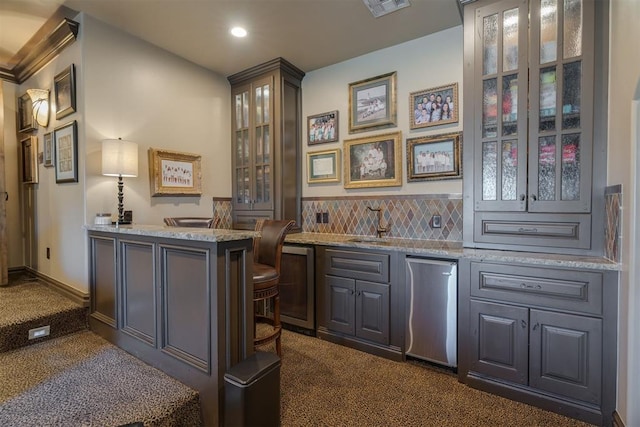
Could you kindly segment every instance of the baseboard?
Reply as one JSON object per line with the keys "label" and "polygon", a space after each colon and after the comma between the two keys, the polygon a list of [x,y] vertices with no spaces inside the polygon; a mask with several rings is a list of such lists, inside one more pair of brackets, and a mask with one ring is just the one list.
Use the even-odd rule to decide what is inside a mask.
{"label": "baseboard", "polygon": [[613,414],[613,419],[612,426],[615,427],[625,427],[625,425],[621,418],[620,417],[619,413],[616,411],[614,411]]}
{"label": "baseboard", "polygon": [[88,307],[90,302],[90,298],[89,294],[80,291],[67,284],[61,282],[29,267],[24,267],[24,270],[32,274],[41,279],[54,290],[60,293],[83,307]]}

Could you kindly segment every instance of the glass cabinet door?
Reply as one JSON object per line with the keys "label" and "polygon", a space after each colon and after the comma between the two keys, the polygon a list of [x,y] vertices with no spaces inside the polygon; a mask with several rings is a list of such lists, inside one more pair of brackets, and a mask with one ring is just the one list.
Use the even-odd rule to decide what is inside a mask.
{"label": "glass cabinet door", "polygon": [[249,85],[236,89],[232,94],[233,109],[232,113],[233,139],[233,193],[234,197],[233,204],[236,209],[250,209],[252,199],[250,171],[251,171],[249,123],[250,103],[250,87]]}
{"label": "glass cabinet door", "polygon": [[530,97],[529,167],[530,173],[528,184],[528,210],[532,212],[573,212],[586,213],[590,211],[591,199],[591,166],[593,111],[593,93],[586,82],[593,82],[593,74],[587,70],[593,70],[593,31],[584,26],[593,21],[594,5],[590,0],[542,0],[531,2]]}
{"label": "glass cabinet door", "polygon": [[272,97],[273,81],[272,76],[255,81],[252,85],[252,106],[253,122],[251,128],[253,140],[252,154],[253,162],[252,177],[253,210],[272,209],[273,205],[272,184],[272,157],[273,147],[272,141],[273,137],[272,132]]}
{"label": "glass cabinet door", "polygon": [[475,48],[476,64],[481,64],[477,74],[475,85],[481,93],[476,102],[476,132],[479,155],[475,159],[477,170],[481,171],[481,179],[474,183],[475,211],[493,211],[498,210],[521,211],[526,210],[527,108],[527,62],[528,8],[526,0],[515,0],[502,2],[478,9],[476,15],[476,39]]}

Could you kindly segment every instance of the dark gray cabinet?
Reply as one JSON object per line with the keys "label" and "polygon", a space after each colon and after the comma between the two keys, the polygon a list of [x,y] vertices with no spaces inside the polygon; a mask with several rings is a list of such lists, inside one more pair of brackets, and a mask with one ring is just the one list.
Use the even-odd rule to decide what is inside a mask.
{"label": "dark gray cabinet", "polygon": [[386,252],[361,249],[352,249],[317,247],[318,325],[318,336],[333,341],[389,358],[401,361],[402,355],[401,351],[403,319],[401,310],[404,295],[398,280],[398,252]]}
{"label": "dark gray cabinet", "polygon": [[306,74],[282,58],[278,58],[228,77],[231,86],[232,116],[232,200],[234,229],[254,229],[257,219],[291,219],[296,221],[296,228],[301,226],[301,114],[301,81]]}
{"label": "dark gray cabinet", "polygon": [[385,345],[389,345],[389,285],[332,276],[326,276],[326,289],[327,294],[326,301],[330,302],[325,306],[328,329],[348,334]]}
{"label": "dark gray cabinet", "polygon": [[501,248],[510,245],[532,251],[568,253],[602,252],[602,229],[591,225],[601,223],[602,216],[606,137],[606,99],[600,99],[606,77],[606,45],[600,38],[607,21],[606,3],[593,0],[551,0],[542,2],[522,0],[481,0],[465,6],[465,101],[464,124],[465,142],[464,175],[475,179],[465,180],[465,245],[474,247]]}
{"label": "dark gray cabinet", "polygon": [[496,263],[464,260],[460,260],[460,326],[458,340],[460,347],[459,379],[469,385],[599,425],[609,425],[615,405],[617,294],[617,276],[615,272],[542,267],[533,265],[507,265]]}

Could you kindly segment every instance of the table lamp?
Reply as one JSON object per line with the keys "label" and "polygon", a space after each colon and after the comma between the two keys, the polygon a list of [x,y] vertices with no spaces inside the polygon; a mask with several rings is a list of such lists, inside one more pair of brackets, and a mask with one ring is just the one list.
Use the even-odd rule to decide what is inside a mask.
{"label": "table lamp", "polygon": [[106,176],[118,176],[118,224],[128,224],[130,221],[125,222],[123,208],[123,177],[137,177],[138,171],[138,147],[136,143],[120,139],[108,139],[102,141],[102,174]]}

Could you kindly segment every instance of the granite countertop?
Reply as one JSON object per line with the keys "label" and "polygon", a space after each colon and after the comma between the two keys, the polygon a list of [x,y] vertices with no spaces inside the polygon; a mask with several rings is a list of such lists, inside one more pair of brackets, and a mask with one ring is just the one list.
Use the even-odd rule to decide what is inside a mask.
{"label": "granite countertop", "polygon": [[315,233],[293,233],[286,236],[286,243],[298,244],[332,246],[371,249],[401,251],[405,253],[416,255],[444,257],[455,259],[463,258],[481,262],[522,263],[557,267],[619,271],[619,264],[602,257],[509,251],[463,248],[462,242],[448,241],[392,238],[378,238],[371,236],[362,236],[339,234]]}
{"label": "granite countertop", "polygon": [[175,239],[216,242],[251,239],[258,234],[254,231],[246,230],[214,229],[182,227],[171,227],[159,225],[142,225],[135,224],[131,225],[121,225],[117,227],[114,225],[86,225],[85,228],[91,231],[106,232],[131,235],[146,236]]}

